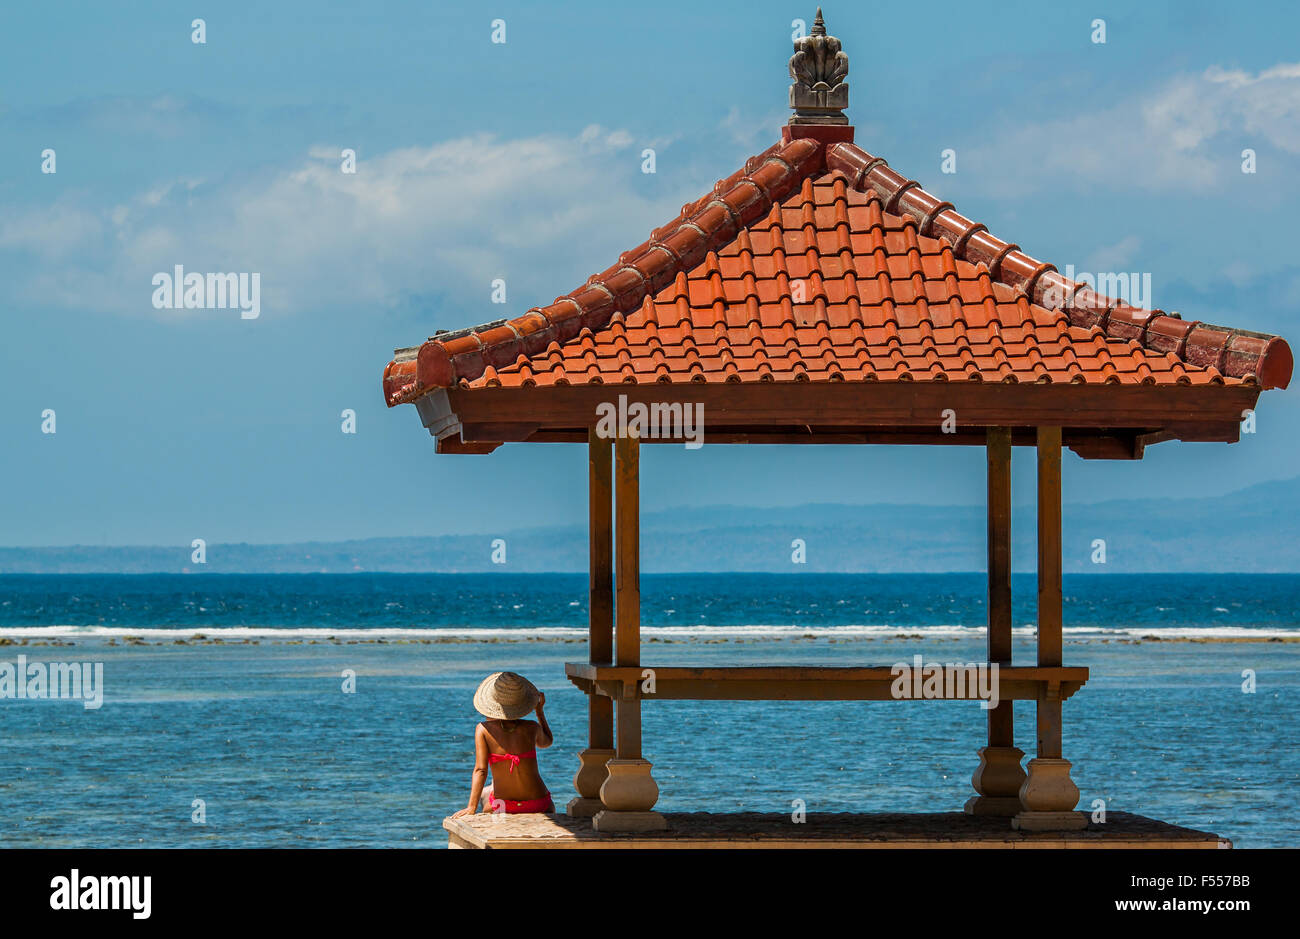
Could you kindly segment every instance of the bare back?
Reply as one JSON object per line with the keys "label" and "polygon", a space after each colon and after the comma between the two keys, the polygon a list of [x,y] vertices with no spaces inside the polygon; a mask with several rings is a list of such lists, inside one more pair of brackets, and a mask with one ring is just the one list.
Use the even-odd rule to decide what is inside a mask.
{"label": "bare back", "polygon": [[[547,789],[539,774],[537,759],[533,756],[517,760],[507,759],[495,761],[489,760],[493,789],[497,797],[513,801],[531,800],[546,797]],[[539,724],[531,720],[506,721],[491,719],[479,723],[475,742],[486,746],[489,756],[518,756],[535,751],[539,744]]]}

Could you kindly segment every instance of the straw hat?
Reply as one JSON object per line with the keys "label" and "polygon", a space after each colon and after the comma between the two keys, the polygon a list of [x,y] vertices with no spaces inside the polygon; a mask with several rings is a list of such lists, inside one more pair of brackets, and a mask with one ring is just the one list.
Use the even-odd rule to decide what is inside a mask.
{"label": "straw hat", "polygon": [[475,693],[473,701],[475,709],[488,718],[511,720],[522,718],[534,709],[539,697],[538,690],[531,682],[514,672],[498,672],[490,675],[482,682]]}

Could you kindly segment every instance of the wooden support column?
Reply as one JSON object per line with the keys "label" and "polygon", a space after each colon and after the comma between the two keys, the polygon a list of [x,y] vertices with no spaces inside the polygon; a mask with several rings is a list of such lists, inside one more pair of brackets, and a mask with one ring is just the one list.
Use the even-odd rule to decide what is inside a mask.
{"label": "wooden support column", "polygon": [[[607,777],[600,790],[600,799],[604,808],[592,818],[595,831],[641,831],[665,828],[667,824],[661,814],[651,811],[658,798],[658,787],[651,775],[651,764],[642,757],[641,722],[641,685],[636,682],[622,682],[614,704],[616,720],[615,756],[606,763]],[[615,443],[614,498],[614,528],[615,610],[614,660],[617,666],[640,666],[639,511],[639,439],[634,436],[620,436]]]}
{"label": "wooden support column", "polygon": [[[1061,666],[1063,662],[1061,459],[1061,433],[1059,428],[1038,428],[1038,506],[1037,603],[1038,607],[1037,662],[1039,666]],[[1040,700],[1037,709],[1037,757],[1059,759],[1061,755],[1061,702],[1058,697],[1055,701]]]}
{"label": "wooden support column", "polygon": [[[1037,431],[1037,561],[1038,603],[1037,660],[1039,666],[1061,666],[1063,662],[1061,463],[1061,428],[1040,426]],[[1087,815],[1073,811],[1078,802],[1079,792],[1069,775],[1071,763],[1062,758],[1062,702],[1059,685],[1049,685],[1036,701],[1037,746],[1035,759],[1029,762],[1026,780],[1019,793],[1024,810],[1013,819],[1013,827],[1026,830],[1061,830],[1087,827]]]}
{"label": "wooden support column", "polygon": [[639,521],[639,441],[636,437],[619,437],[616,446],[617,463],[615,473],[616,602],[615,664],[619,666],[635,666],[640,664]]}
{"label": "wooden support column", "polygon": [[[640,665],[639,521],[639,440],[635,437],[624,436],[617,441],[617,466],[615,476],[616,514],[616,598],[615,665],[636,667]],[[616,751],[619,760],[639,760],[641,756],[640,690],[626,688],[615,703],[617,711]]]}
{"label": "wooden support column", "polygon": [[617,717],[616,758],[621,761],[642,761],[641,716],[641,702],[637,686],[625,686],[622,694],[616,703]]}
{"label": "wooden support column", "polygon": [[[613,474],[613,444],[611,439],[598,435],[593,428],[588,435],[589,500],[589,663],[599,665],[613,664],[614,627],[612,482]],[[580,765],[573,780],[578,796],[568,803],[567,812],[571,817],[592,817],[603,807],[599,797],[600,788],[607,777],[606,763],[614,756],[614,704],[608,697],[593,693],[588,696],[588,747],[579,754]]]}
{"label": "wooden support column", "polygon": [[[987,661],[1002,666],[1012,665],[1011,520],[1012,491],[1011,482],[1011,428],[995,427],[986,431],[987,471],[987,547],[988,567],[987,628]],[[964,809],[968,814],[1014,816],[1021,810],[1018,793],[1026,777],[1020,761],[1025,754],[1014,745],[1014,718],[1012,701],[1001,701],[987,713],[987,746],[978,751],[980,761],[971,782],[978,795],[968,800]]]}
{"label": "wooden support column", "polygon": [[[1012,665],[1013,646],[1012,642],[1011,531],[1012,494],[1011,471],[1011,433],[1009,428],[990,428],[987,433],[987,499],[988,509],[987,532],[988,576],[987,651],[989,662],[1005,666]],[[1009,701],[989,711],[989,746],[1014,746],[1013,717]]]}

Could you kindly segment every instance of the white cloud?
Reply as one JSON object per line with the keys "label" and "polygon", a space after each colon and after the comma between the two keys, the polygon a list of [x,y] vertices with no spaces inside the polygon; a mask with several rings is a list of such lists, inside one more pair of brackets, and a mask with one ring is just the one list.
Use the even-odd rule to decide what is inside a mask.
{"label": "white cloud", "polygon": [[[0,249],[18,292],[43,305],[151,314],[152,274],[182,263],[189,271],[261,272],[264,315],[343,307],[378,313],[407,297],[436,295],[455,302],[456,325],[519,312],[578,286],[586,276],[607,266],[700,193],[660,192],[655,177],[641,177],[639,151],[628,132],[592,126],[575,138],[550,135],[512,140],[475,136],[377,154],[359,153],[355,175],[341,173],[341,147],[315,146],[298,165],[251,179],[215,185],[184,179],[153,185],[130,200],[102,206],[89,204],[89,196],[47,209],[7,212],[0,226]],[[507,278],[509,303],[504,307],[488,307],[490,281]]]}
{"label": "white cloud", "polygon": [[0,223],[0,249],[22,251],[46,263],[73,256],[101,238],[106,226],[106,220],[102,213],[84,208],[65,198],[38,212],[19,213],[7,212]]}
{"label": "white cloud", "polygon": [[728,135],[732,142],[744,148],[760,150],[775,142],[774,130],[778,131],[786,122],[788,111],[773,110],[761,115],[743,114],[738,106],[733,105],[726,116],[719,123],[719,128]]}
{"label": "white cloud", "polygon": [[1031,188],[1088,187],[1099,182],[1108,186],[1176,190],[1203,190],[1222,185],[1228,173],[1240,175],[1241,150],[1269,148],[1300,156],[1300,64],[1280,64],[1256,74],[1213,67],[1198,75],[1182,75],[1106,109],[1029,126],[1019,126],[991,133],[990,143],[975,147],[968,165],[988,174],[994,191],[1000,194],[1022,193]]}
{"label": "white cloud", "polygon": [[1226,71],[1215,68],[1210,69],[1205,76],[1208,81],[1223,88],[1223,97],[1231,99],[1243,127],[1249,133],[1257,134],[1274,146],[1289,153],[1300,154],[1300,63],[1277,65],[1254,76],[1240,71]]}
{"label": "white cloud", "polygon": [[1128,235],[1115,244],[1099,248],[1092,252],[1086,260],[1087,270],[1095,272],[1126,271],[1135,259],[1142,244],[1141,239],[1134,235]]}

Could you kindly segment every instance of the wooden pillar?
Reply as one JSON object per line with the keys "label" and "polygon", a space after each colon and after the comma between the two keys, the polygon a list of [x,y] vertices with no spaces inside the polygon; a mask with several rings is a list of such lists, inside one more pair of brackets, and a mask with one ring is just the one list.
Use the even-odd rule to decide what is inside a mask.
{"label": "wooden pillar", "polygon": [[[1037,664],[1041,667],[1060,667],[1063,663],[1061,476],[1061,427],[1038,427],[1037,432],[1037,591],[1038,597]],[[1087,815],[1073,811],[1078,802],[1079,792],[1069,775],[1071,763],[1062,758],[1062,702],[1058,684],[1049,682],[1039,694],[1036,704],[1037,745],[1035,758],[1028,763],[1026,780],[1019,793],[1024,810],[1013,819],[1013,827],[1025,830],[1061,830],[1087,827]]]}
{"label": "wooden pillar", "polygon": [[[589,435],[589,660],[591,664],[608,665],[613,663],[614,600],[613,579],[613,530],[612,499],[613,445],[610,439],[600,437],[592,430]],[[608,709],[611,716],[604,722],[592,721],[590,745],[594,747],[612,746],[612,710]],[[601,696],[593,696],[593,703]]]}
{"label": "wooden pillar", "polygon": [[[609,666],[613,661],[614,621],[613,563],[612,545],[613,533],[612,500],[613,444],[609,438],[602,437],[591,429],[588,438],[589,504],[589,663]],[[598,793],[607,776],[606,764],[614,755],[614,707],[611,698],[593,693],[588,696],[588,747],[579,754],[580,765],[573,780],[578,796],[567,805],[567,814],[577,817],[591,817],[602,808]]]}
{"label": "wooden pillar", "polygon": [[[641,686],[638,678],[619,682],[620,692],[614,703],[616,720],[615,756],[606,763],[607,777],[600,790],[600,799],[604,808],[592,818],[595,831],[640,831],[665,828],[667,824],[661,814],[651,811],[658,798],[658,787],[651,775],[651,764],[642,757],[641,722]],[[614,520],[615,617],[614,660],[617,667],[635,668],[640,666],[639,513],[639,439],[634,436],[619,436],[615,445],[614,497],[615,501]]]}
{"label": "wooden pillar", "polygon": [[1038,580],[1038,666],[1060,666],[1062,662],[1062,588],[1061,429],[1057,427],[1040,427],[1037,432]]}
{"label": "wooden pillar", "polygon": [[[990,428],[987,433],[987,533],[988,577],[987,650],[989,662],[1010,667],[1012,661],[1011,513],[1012,507],[1011,463],[1011,433],[1009,428]],[[1011,702],[1003,702],[989,712],[989,746],[1014,746]]]}
{"label": "wooden pillar", "polygon": [[[616,534],[615,665],[622,667],[640,666],[639,512],[639,439],[625,435],[617,440],[617,465],[615,474]],[[641,755],[640,695],[626,687],[615,703],[617,718],[616,752],[619,760],[639,760]]]}
{"label": "wooden pillar", "polygon": [[[1037,605],[1038,609],[1037,664],[1041,667],[1060,667],[1063,662],[1063,647],[1061,499],[1061,429],[1043,427],[1037,433],[1038,471]],[[1040,700],[1037,707],[1037,757],[1056,759],[1061,758],[1061,702],[1058,696],[1054,701]]]}
{"label": "wooden pillar", "polygon": [[616,445],[617,463],[615,473],[616,603],[615,664],[619,666],[636,666],[640,663],[639,523],[639,440],[635,437],[625,436],[619,438]]}
{"label": "wooden pillar", "polygon": [[642,754],[640,697],[634,689],[625,688],[623,695],[616,701],[617,718],[616,759],[624,761],[642,761]]}
{"label": "wooden pillar", "polygon": [[[987,605],[987,662],[1009,667],[1012,662],[1011,524],[1012,489],[1011,484],[1011,428],[995,427],[986,431],[987,473],[987,558],[988,582]],[[972,778],[972,784],[978,795],[968,800],[964,809],[968,814],[1014,816],[1021,810],[1018,794],[1026,776],[1020,762],[1025,754],[1014,745],[1014,717],[1012,701],[1001,701],[987,713],[987,746],[978,751],[980,762]]]}

